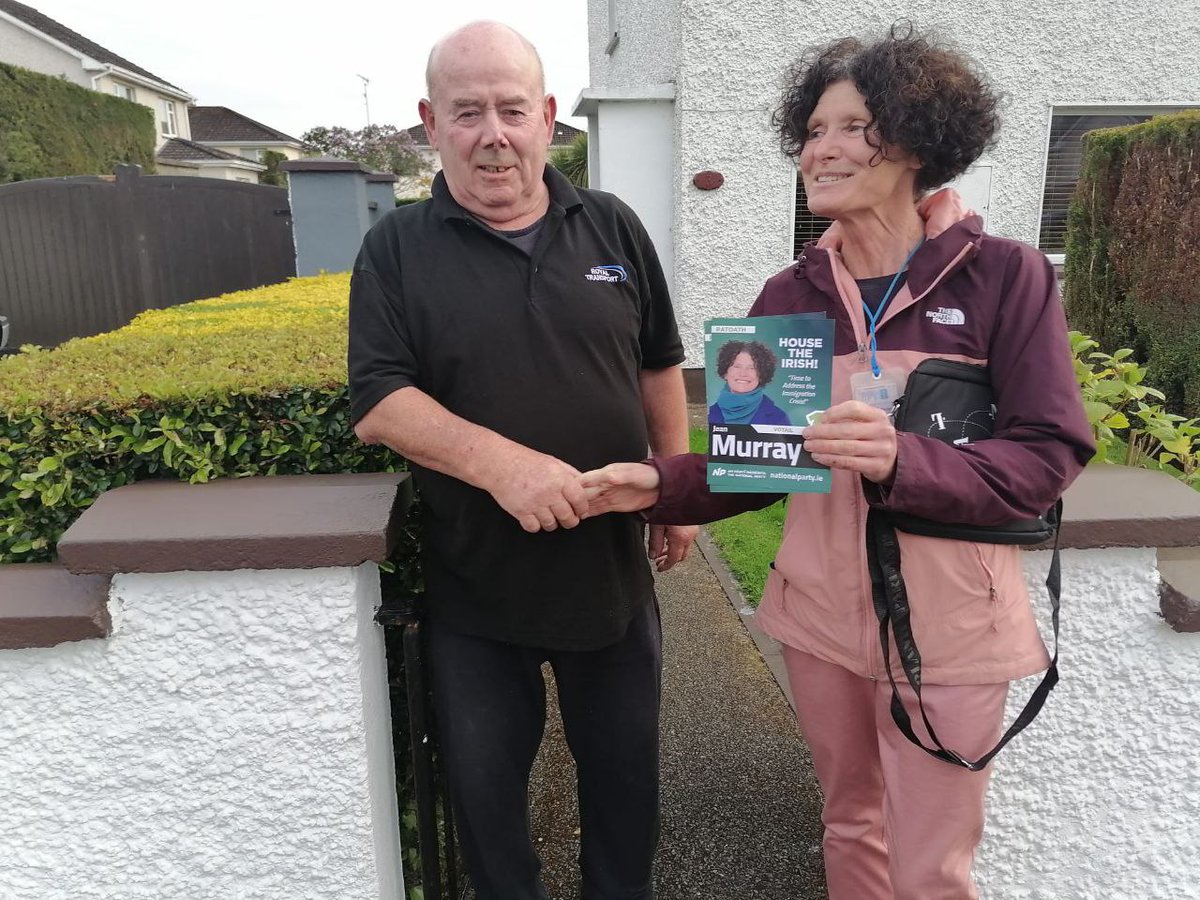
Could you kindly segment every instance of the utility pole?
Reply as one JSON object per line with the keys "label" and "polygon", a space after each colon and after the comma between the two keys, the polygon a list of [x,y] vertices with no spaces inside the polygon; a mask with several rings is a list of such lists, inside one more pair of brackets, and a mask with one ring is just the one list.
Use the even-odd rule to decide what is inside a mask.
{"label": "utility pole", "polygon": [[369,127],[371,123],[369,109],[368,89],[369,79],[365,76],[359,74],[356,77],[360,78],[363,83],[363,90],[364,104],[366,115],[366,123]]}

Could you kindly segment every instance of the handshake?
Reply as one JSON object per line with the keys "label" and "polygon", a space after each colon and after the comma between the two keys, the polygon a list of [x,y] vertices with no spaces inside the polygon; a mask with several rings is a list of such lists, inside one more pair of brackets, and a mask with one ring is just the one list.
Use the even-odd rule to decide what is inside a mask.
{"label": "handshake", "polygon": [[[498,504],[516,519],[527,532],[534,532],[576,527],[583,519],[611,512],[633,512],[653,506],[659,495],[659,473],[653,466],[643,463],[616,463],[585,473],[549,455],[523,448],[515,463],[489,491]],[[647,554],[661,573],[685,558],[698,530],[696,526],[673,526],[651,525]]]}
{"label": "handshake", "polygon": [[576,527],[583,519],[611,512],[633,512],[655,505],[659,491],[659,474],[653,466],[643,463],[617,463],[585,473],[549,455],[524,448],[512,465],[504,468],[496,482],[486,487],[497,503],[518,521],[524,530],[532,532]]}

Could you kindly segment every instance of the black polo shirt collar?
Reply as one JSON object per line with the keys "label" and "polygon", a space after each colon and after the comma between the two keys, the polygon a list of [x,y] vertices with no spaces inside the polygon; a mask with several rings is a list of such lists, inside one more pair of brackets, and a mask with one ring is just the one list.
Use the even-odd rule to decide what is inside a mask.
{"label": "black polo shirt collar", "polygon": [[[570,214],[583,207],[582,201],[574,186],[568,179],[552,166],[547,164],[542,177],[549,190],[550,210],[556,210],[564,214]],[[431,187],[431,196],[435,214],[444,220],[457,219],[473,220],[476,218],[456,201],[450,191],[443,172],[439,171],[435,177]]]}

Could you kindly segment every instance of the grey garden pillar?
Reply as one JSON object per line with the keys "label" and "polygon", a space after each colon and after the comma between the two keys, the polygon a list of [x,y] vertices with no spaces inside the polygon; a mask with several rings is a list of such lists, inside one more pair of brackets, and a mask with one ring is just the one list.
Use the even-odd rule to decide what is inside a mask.
{"label": "grey garden pillar", "polygon": [[[339,272],[351,270],[363,236],[382,211],[394,206],[390,184],[376,179],[389,179],[394,182],[394,176],[376,173],[357,162],[330,158],[313,158],[285,162],[280,166],[289,175],[289,190],[296,254],[296,271],[299,276],[315,275],[322,271]],[[386,203],[380,199],[386,193]]]}

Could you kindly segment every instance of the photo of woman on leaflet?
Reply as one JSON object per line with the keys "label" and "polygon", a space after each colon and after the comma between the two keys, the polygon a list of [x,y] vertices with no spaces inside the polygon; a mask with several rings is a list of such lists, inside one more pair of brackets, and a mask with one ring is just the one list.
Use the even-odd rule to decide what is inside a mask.
{"label": "photo of woman on leaflet", "polygon": [[715,402],[710,406],[708,421],[712,424],[743,424],[792,425],[787,415],[763,390],[773,380],[778,360],[766,345],[758,341],[730,340],[720,347],[717,358],[717,375],[726,382]]}

